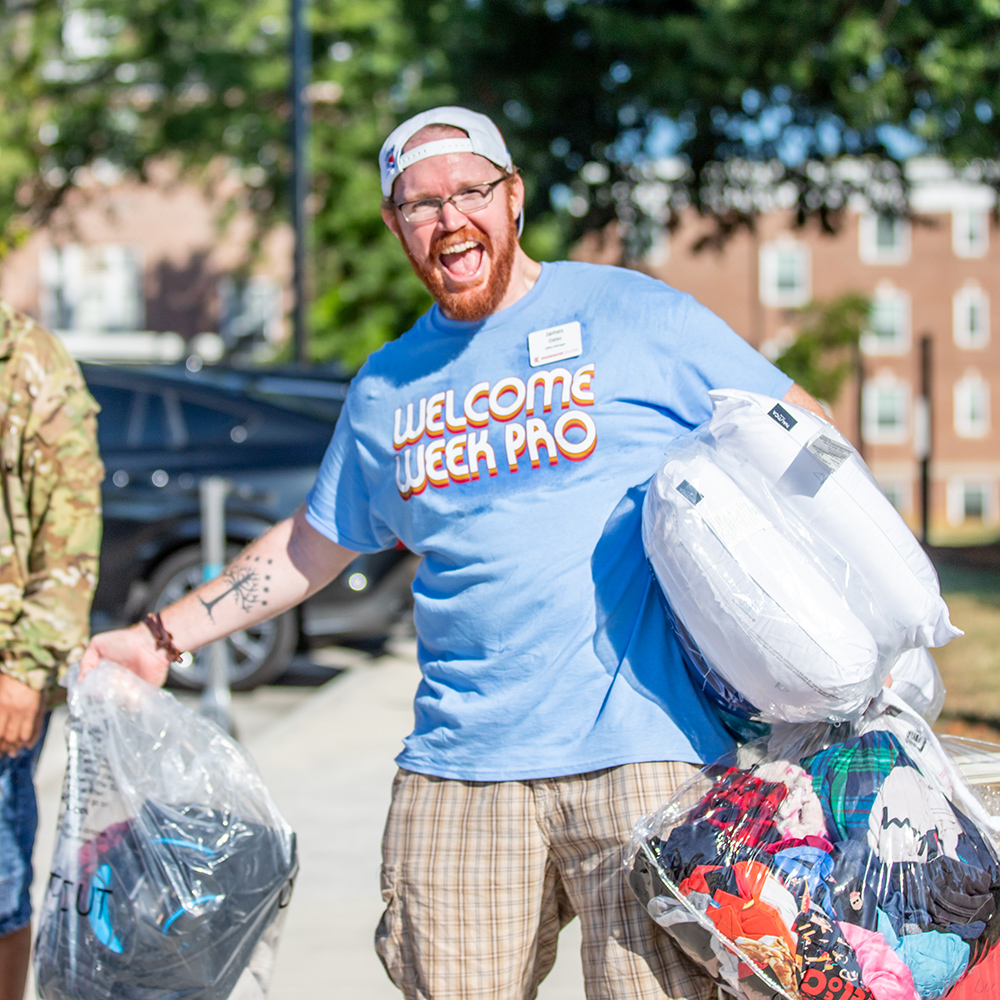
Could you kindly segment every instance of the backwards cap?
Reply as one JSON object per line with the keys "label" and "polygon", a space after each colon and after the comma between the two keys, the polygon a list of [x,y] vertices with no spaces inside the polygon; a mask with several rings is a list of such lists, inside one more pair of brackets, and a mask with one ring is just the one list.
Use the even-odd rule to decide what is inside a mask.
{"label": "backwards cap", "polygon": [[[505,171],[514,169],[510,153],[499,130],[487,116],[459,107],[447,106],[436,108],[417,114],[400,125],[385,140],[379,155],[382,193],[388,198],[391,194],[394,180],[408,167],[425,158],[451,153],[470,152],[484,157]],[[432,124],[449,125],[465,131],[468,137],[456,137],[427,142],[405,153],[401,152],[408,141],[421,129]]]}

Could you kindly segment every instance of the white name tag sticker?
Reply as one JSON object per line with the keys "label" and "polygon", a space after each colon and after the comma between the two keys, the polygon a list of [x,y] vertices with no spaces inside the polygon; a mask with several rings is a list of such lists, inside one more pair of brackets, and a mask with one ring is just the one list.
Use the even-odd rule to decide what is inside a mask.
{"label": "white name tag sticker", "polygon": [[580,356],[582,352],[582,341],[581,326],[577,320],[565,324],[533,332],[528,335],[529,362],[531,367],[537,367]]}

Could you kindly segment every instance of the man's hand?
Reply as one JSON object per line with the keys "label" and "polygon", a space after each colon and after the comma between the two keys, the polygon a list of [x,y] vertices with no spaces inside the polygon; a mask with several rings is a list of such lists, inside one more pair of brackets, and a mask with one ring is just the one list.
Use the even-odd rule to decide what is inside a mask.
{"label": "man's hand", "polygon": [[95,667],[102,658],[116,662],[152,684],[162,686],[167,678],[169,666],[168,655],[164,650],[156,648],[155,641],[148,627],[139,623],[128,628],[100,633],[92,637],[81,660],[80,671],[81,679]]}
{"label": "man's hand", "polygon": [[12,677],[0,673],[0,755],[13,756],[21,750],[34,744],[41,732],[44,713],[44,695]]}

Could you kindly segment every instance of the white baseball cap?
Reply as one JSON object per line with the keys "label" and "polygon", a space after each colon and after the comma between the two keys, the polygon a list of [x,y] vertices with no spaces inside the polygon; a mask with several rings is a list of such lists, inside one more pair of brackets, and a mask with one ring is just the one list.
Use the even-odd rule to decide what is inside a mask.
{"label": "white baseball cap", "polygon": [[[446,106],[432,109],[415,115],[397,127],[383,143],[379,156],[382,193],[389,198],[394,181],[407,167],[428,157],[460,152],[470,152],[484,157],[505,171],[512,171],[513,165],[511,155],[499,130],[487,116],[461,107]],[[401,152],[408,141],[421,129],[431,124],[450,125],[465,131],[468,137],[455,137],[427,142],[405,153]]]}

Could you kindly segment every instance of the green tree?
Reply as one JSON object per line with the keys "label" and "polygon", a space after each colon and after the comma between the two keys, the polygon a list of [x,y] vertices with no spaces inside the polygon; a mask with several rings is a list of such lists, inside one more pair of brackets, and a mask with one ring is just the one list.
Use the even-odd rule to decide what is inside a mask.
{"label": "green tree", "polygon": [[816,398],[832,404],[837,400],[843,384],[856,370],[860,338],[868,323],[871,307],[871,299],[856,293],[848,293],[828,302],[814,302],[798,311],[799,327],[796,338],[775,360],[775,365]]}
{"label": "green tree", "polygon": [[[616,220],[623,225],[626,258],[641,251],[654,227],[675,225],[688,206],[715,219],[717,240],[752,222],[778,185],[790,191],[799,222],[814,219],[834,231],[851,195],[861,191],[876,208],[905,214],[908,188],[900,166],[905,155],[920,150],[945,155],[977,179],[1000,184],[995,160],[1000,153],[1000,4],[995,0],[627,0],[412,0],[406,10],[425,42],[442,46],[459,98],[497,117],[527,173],[536,179],[533,213],[546,212],[552,192],[567,240]],[[845,170],[845,155],[856,161]]]}
{"label": "green tree", "polygon": [[[919,149],[949,157],[966,176],[1000,185],[1000,0],[501,0],[313,0],[314,222],[313,354],[358,363],[374,346],[404,330],[429,300],[378,218],[377,149],[394,124],[417,109],[454,100],[487,112],[499,122],[529,183],[528,251],[544,259],[559,255],[584,232],[618,222],[626,262],[640,254],[657,228],[675,226],[688,208],[716,220],[712,243],[753,222],[778,187],[789,193],[798,219],[835,231],[851,196],[861,192],[878,210],[908,212],[904,156]],[[288,215],[288,0],[9,0],[0,25],[0,254],[59,205],[85,165],[103,161],[142,176],[152,161],[167,154],[209,184],[220,161],[241,172],[262,231]]]}
{"label": "green tree", "polygon": [[[71,3],[37,0],[0,22],[0,252],[47,219],[78,180],[82,166],[111,166],[143,177],[157,158],[170,157],[192,179],[211,186],[224,174],[238,172],[246,187],[236,203],[252,208],[260,234],[288,216],[289,118],[288,8],[285,0],[85,0]],[[360,364],[370,351],[407,327],[431,301],[380,219],[377,155],[382,140],[400,118],[452,96],[447,84],[427,83],[428,56],[414,57],[417,48],[399,0],[316,0],[310,11],[313,43],[312,85],[314,194],[310,201],[314,298],[311,351],[316,358],[335,356],[350,366]]]}

